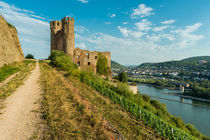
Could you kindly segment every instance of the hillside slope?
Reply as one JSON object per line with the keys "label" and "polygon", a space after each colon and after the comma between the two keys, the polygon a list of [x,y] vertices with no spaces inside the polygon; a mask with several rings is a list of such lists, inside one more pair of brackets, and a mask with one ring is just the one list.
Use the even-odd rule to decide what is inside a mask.
{"label": "hillside slope", "polygon": [[123,71],[128,69],[128,68],[120,64],[115,61],[111,60],[111,68],[119,69],[123,70]]}
{"label": "hillside slope", "polygon": [[210,61],[210,56],[194,56],[196,57],[191,57],[183,59],[182,60],[182,61],[189,60],[194,60],[198,61],[201,60]]}
{"label": "hillside slope", "polygon": [[150,127],[144,125],[141,121],[137,121],[134,116],[121,107],[91,88],[85,84],[80,82],[77,78],[69,76],[64,77],[65,73],[56,70],[52,68],[47,64],[41,63],[41,80],[42,88],[44,92],[42,105],[43,115],[44,120],[46,123],[47,128],[43,139],[143,139],[147,140],[152,139],[163,140],[165,138],[154,132],[154,130]]}
{"label": "hillside slope", "polygon": [[15,61],[20,61],[24,59],[24,57],[21,46],[19,40],[17,32],[15,28],[15,27],[10,24],[1,16],[0,17],[0,67],[4,65],[4,64],[8,64],[11,63]]}
{"label": "hillside slope", "polygon": [[[154,67],[159,68],[166,67],[170,68],[175,67],[188,67],[192,69],[195,69],[203,67],[205,68],[209,66],[210,60],[210,56],[200,56],[198,57],[192,57],[181,60],[173,61],[169,61],[157,63],[144,63],[138,66],[137,68],[148,67],[148,68],[150,67]],[[200,61],[203,60],[209,62],[207,63],[206,63],[202,65],[200,65]]]}

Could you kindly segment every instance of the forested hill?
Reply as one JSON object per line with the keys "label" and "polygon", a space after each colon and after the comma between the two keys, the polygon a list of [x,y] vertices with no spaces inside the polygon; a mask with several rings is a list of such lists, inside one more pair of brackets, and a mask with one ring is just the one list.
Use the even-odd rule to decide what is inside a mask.
{"label": "forested hill", "polygon": [[128,69],[128,68],[120,64],[115,61],[111,60],[111,68],[119,69],[123,70],[123,71]]}
{"label": "forested hill", "polygon": [[[210,56],[200,56],[196,57],[192,57],[188,58],[178,61],[171,61],[156,63],[144,63],[138,66],[137,68],[148,67],[152,67],[161,68],[166,67],[170,68],[175,67],[187,67],[194,68],[203,67],[204,69],[209,68],[210,68]],[[204,60],[204,62],[200,62],[202,61]]]}
{"label": "forested hill", "polygon": [[184,59],[182,59],[182,61],[189,60],[201,61],[200,60],[210,61],[210,56],[197,56],[195,57],[191,57]]}

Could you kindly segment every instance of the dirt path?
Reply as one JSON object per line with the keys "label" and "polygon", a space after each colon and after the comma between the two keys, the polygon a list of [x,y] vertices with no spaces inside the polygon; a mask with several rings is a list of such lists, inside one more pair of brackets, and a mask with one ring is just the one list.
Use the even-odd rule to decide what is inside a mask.
{"label": "dirt path", "polygon": [[39,88],[39,84],[38,82],[40,74],[39,64],[37,63],[35,68],[32,72],[32,73],[24,83],[24,85],[20,86],[12,95],[8,97],[4,103],[6,107],[1,111],[2,113],[0,116],[0,140],[23,140],[31,138],[34,133],[36,129],[36,124],[40,123],[39,122],[39,114],[34,110],[38,110],[40,106],[37,102],[40,98],[41,91]]}

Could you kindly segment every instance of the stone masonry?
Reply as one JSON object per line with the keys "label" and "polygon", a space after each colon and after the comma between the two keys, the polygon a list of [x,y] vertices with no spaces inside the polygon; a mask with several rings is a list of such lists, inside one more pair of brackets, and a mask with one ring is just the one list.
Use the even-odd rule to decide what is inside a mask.
{"label": "stone masonry", "polygon": [[[94,51],[92,52],[88,50],[82,50],[79,48],[75,48],[75,42],[74,23],[74,18],[67,17],[65,17],[60,21],[52,21],[50,22],[51,34],[51,51],[54,50],[59,50],[64,52],[69,56],[72,58],[73,62],[77,64],[79,68],[79,69],[83,69],[87,67],[91,67],[94,71],[96,74],[96,65],[98,57],[98,53],[100,53],[106,57],[107,58],[109,67],[111,68],[111,53],[109,52],[104,52]],[[111,77],[111,71],[109,74],[109,77]]]}

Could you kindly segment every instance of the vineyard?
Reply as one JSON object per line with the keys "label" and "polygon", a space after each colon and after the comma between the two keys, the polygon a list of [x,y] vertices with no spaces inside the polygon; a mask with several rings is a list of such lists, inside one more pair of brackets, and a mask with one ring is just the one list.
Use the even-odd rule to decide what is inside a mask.
{"label": "vineyard", "polygon": [[162,120],[155,115],[146,110],[142,108],[141,107],[125,98],[126,97],[121,96],[115,92],[106,87],[102,84],[100,84],[86,78],[82,77],[81,80],[81,82],[83,82],[92,87],[92,88],[96,90],[113,101],[114,103],[119,104],[125,109],[132,114],[139,120],[141,121],[145,124],[151,127],[159,134],[167,138],[177,140],[177,139],[184,140],[192,140],[197,139],[192,136],[184,131],[174,126],[167,122]]}

